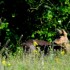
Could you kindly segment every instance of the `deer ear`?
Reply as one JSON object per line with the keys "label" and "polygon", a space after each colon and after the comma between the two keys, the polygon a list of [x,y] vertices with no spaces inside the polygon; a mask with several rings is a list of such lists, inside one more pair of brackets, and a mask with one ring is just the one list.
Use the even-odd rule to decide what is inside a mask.
{"label": "deer ear", "polygon": [[60,29],[56,29],[56,31],[58,34],[62,34],[62,31]]}
{"label": "deer ear", "polygon": [[62,34],[65,36],[67,36],[67,32],[63,29],[62,30]]}

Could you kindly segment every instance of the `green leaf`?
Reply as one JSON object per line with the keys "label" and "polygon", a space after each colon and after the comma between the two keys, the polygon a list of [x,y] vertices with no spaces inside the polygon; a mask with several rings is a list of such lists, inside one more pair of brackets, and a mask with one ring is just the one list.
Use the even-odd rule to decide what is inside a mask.
{"label": "green leaf", "polygon": [[47,15],[47,19],[52,19],[53,15],[51,11],[48,11]]}
{"label": "green leaf", "polygon": [[0,29],[3,29],[8,27],[8,23],[7,22],[5,23],[2,22],[0,26]]}

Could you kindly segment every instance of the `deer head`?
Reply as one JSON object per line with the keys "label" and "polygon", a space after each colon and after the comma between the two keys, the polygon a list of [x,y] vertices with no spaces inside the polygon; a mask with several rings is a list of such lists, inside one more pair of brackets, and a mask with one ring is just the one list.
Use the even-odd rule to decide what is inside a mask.
{"label": "deer head", "polygon": [[[60,36],[56,38],[53,42],[54,45],[52,45],[56,47],[54,48],[60,48],[61,46],[62,49],[62,47],[67,50],[69,45],[68,46],[69,42],[67,35],[67,32],[63,29],[59,30],[61,29],[57,29],[57,33],[59,34],[56,35]],[[60,46],[60,47],[59,47],[59,46]]]}

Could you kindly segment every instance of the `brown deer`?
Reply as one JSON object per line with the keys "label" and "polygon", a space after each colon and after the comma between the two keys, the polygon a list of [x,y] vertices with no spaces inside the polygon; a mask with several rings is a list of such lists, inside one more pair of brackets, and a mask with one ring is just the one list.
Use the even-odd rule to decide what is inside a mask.
{"label": "brown deer", "polygon": [[62,49],[66,52],[64,53],[69,52],[70,47],[69,42],[67,35],[67,32],[63,29],[59,30],[58,28],[57,30],[57,35],[58,33],[57,37],[53,42],[53,49],[56,50],[60,50]]}
{"label": "brown deer", "polygon": [[37,50],[37,46],[39,49],[40,47],[39,52],[44,51],[44,55],[48,54],[49,52],[49,47],[51,44],[52,43],[42,40],[35,39],[33,40],[28,40],[24,43],[22,44],[23,46],[24,51],[28,52],[32,51]]}

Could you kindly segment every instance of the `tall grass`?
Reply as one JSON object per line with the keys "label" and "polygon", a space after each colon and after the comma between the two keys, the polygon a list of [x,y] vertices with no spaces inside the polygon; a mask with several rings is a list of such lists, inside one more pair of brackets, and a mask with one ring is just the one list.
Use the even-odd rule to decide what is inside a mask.
{"label": "tall grass", "polygon": [[6,59],[0,55],[0,70],[70,70],[70,55],[68,54],[64,55],[58,54],[58,56],[56,56],[56,55],[51,53],[51,54],[45,56],[41,55],[38,54],[40,53],[35,53],[37,54],[33,53],[25,55],[20,47],[13,55],[10,53],[8,58]]}

